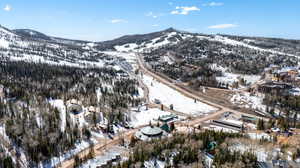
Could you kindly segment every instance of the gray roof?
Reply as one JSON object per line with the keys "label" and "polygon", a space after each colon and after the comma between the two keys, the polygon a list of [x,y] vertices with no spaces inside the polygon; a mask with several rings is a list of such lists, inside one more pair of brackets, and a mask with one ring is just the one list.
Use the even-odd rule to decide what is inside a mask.
{"label": "gray roof", "polygon": [[141,131],[144,135],[151,136],[155,136],[163,133],[163,130],[161,128],[153,126],[149,126],[142,128]]}

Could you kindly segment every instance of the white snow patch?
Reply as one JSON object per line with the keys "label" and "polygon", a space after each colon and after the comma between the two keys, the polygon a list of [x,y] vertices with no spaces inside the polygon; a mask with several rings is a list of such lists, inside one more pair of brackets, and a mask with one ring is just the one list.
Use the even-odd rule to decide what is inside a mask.
{"label": "white snow patch", "polygon": [[60,113],[61,124],[60,128],[61,126],[61,129],[62,133],[65,129],[66,125],[66,107],[63,101],[64,100],[58,99],[56,100],[50,100],[49,103],[54,107],[58,109]]}
{"label": "white snow patch", "polygon": [[0,39],[0,48],[8,48],[9,46],[9,42],[3,39]]}
{"label": "white snow patch", "polygon": [[220,82],[231,84],[235,83],[233,82],[237,82],[240,80],[238,79],[242,79],[246,80],[247,85],[248,84],[253,84],[260,80],[261,76],[257,75],[247,75],[237,74],[225,72],[222,77],[216,77],[216,79]]}
{"label": "white snow patch", "polygon": [[266,108],[266,106],[262,104],[263,100],[263,98],[262,96],[258,97],[259,96],[251,95],[251,94],[247,92],[242,92],[244,93],[236,93],[236,94],[232,96],[231,101],[232,102],[237,105],[241,107],[254,109],[258,110],[262,112],[265,112]]}
{"label": "white snow patch", "polygon": [[271,140],[272,139],[270,135],[265,133],[248,133],[247,135],[252,139],[257,140],[264,139]]}
{"label": "white snow patch", "polygon": [[157,121],[160,116],[164,115],[168,115],[170,114],[169,112],[161,111],[161,110],[156,108],[152,109],[148,109],[147,111],[145,106],[144,106],[140,108],[140,112],[138,112],[132,111],[130,115],[131,121],[132,126],[135,127],[146,125],[150,123],[151,121],[152,125],[155,121]]}
{"label": "white snow patch", "polygon": [[87,148],[92,144],[90,143],[96,143],[98,142],[94,139],[91,139],[91,142],[84,141],[80,142],[77,142],[75,145],[75,147],[59,157],[53,157],[48,163],[44,163],[42,168],[52,168],[59,164],[60,163],[66,160],[71,158],[77,154],[78,153]]}

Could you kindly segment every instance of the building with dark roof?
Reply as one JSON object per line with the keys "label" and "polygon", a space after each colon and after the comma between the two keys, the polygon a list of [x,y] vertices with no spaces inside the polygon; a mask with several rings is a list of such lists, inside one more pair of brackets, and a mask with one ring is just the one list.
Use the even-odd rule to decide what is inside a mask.
{"label": "building with dark roof", "polygon": [[167,133],[162,129],[158,127],[152,126],[148,126],[146,127],[145,127],[141,129],[137,132],[136,131],[135,137],[140,140],[145,141],[153,139],[162,137],[167,135]]}

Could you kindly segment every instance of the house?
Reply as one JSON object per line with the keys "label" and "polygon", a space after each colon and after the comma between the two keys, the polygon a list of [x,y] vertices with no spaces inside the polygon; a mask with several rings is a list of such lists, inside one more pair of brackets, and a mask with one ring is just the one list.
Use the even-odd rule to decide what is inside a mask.
{"label": "house", "polygon": [[158,99],[154,99],[154,103],[157,104],[161,104],[161,101]]}
{"label": "house", "polygon": [[168,122],[173,121],[179,118],[177,117],[179,116],[173,115],[175,114],[172,114],[168,115],[163,115],[159,117],[159,120],[163,122]]}
{"label": "house", "polygon": [[243,122],[254,123],[256,123],[258,119],[256,117],[252,117],[244,115],[242,115],[241,118]]}
{"label": "house", "polygon": [[160,127],[163,131],[170,133],[172,131],[170,126],[166,123],[164,124]]}
{"label": "house", "polygon": [[204,160],[205,167],[210,168],[214,167],[213,166],[214,156],[206,152],[205,152],[203,160]]}
{"label": "house", "polygon": [[239,131],[243,131],[243,125],[241,125],[225,121],[217,120],[212,120],[211,123],[211,125],[213,125],[226,129],[241,132]]}
{"label": "house", "polygon": [[289,70],[287,72],[289,73],[287,74],[294,78],[298,76],[299,74],[298,70],[294,69]]}
{"label": "house", "polygon": [[285,160],[272,160],[272,162],[273,168],[289,168],[289,165],[287,161]]}

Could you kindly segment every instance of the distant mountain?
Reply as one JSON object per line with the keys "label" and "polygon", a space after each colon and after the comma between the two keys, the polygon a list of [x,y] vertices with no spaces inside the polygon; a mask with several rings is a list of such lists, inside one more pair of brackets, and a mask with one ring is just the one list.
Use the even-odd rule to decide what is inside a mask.
{"label": "distant mountain", "polygon": [[84,45],[91,42],[88,41],[78,40],[67,39],[58,37],[49,36],[37,31],[29,29],[16,29],[12,31],[14,32],[14,33],[24,38],[36,40],[41,40],[50,42],[55,43],[59,43],[69,45],[78,45],[76,46]]}
{"label": "distant mountain", "polygon": [[[174,33],[174,32],[183,34],[184,33],[173,28],[170,28],[162,31],[145,34],[126,35],[116,39],[97,43],[97,48],[101,50],[108,49],[116,49],[113,47],[118,46],[120,46],[128,44],[135,44],[140,45],[144,43],[147,43],[154,39],[159,38],[163,38],[170,33]],[[189,34],[191,33],[187,33],[185,34]]]}
{"label": "distant mountain", "polygon": [[28,29],[17,29],[13,30],[13,32],[20,36],[21,36],[25,38],[39,39],[44,40],[50,40],[52,39],[48,36],[44,34],[34,30]]}
{"label": "distant mountain", "polygon": [[52,37],[36,31],[27,29],[10,30],[2,26],[0,28],[0,60],[2,61],[6,60],[17,61],[37,62],[42,62],[51,64],[55,64],[75,66],[79,66],[91,64],[98,64],[100,60],[96,58],[102,54],[93,48],[94,44],[87,41],[74,40]]}
{"label": "distant mountain", "polygon": [[[300,57],[300,41],[298,40],[279,39],[273,38],[234,36],[232,35],[210,35],[186,32],[171,28],[161,31],[145,34],[128,35],[112,40],[94,43],[89,41],[75,40],[68,39],[49,36],[38,31],[27,29],[22,29],[10,30],[4,27],[0,26],[0,58],[15,60],[39,61],[60,64],[64,64],[77,65],[87,61],[90,63],[100,61],[99,55],[104,51],[110,50],[122,52],[146,52],[157,50],[158,53],[163,51],[158,49],[168,47],[168,52],[174,52],[182,54],[184,57],[191,54],[197,57],[196,53],[201,53],[198,57],[210,57],[207,54],[212,52],[224,57],[231,54],[236,54],[250,50],[243,57],[252,56],[256,53],[263,55],[264,52],[266,57],[279,56],[291,56]],[[211,51],[213,47],[215,51]],[[181,49],[180,53],[177,49]]]}

